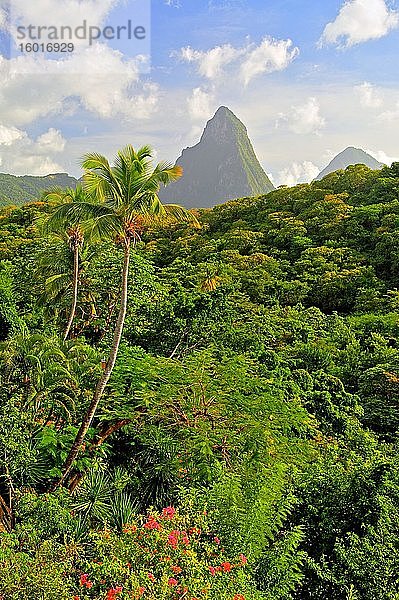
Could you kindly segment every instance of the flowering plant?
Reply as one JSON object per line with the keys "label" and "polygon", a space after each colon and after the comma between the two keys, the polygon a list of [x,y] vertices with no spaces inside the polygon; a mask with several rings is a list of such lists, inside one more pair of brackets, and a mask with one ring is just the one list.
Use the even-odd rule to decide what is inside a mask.
{"label": "flowering plant", "polygon": [[209,527],[206,513],[193,515],[182,515],[172,507],[167,507],[161,513],[152,512],[145,517],[125,526],[122,535],[108,530],[90,533],[90,558],[83,563],[75,594],[70,600],[180,600],[251,600],[259,597],[250,584],[250,573],[246,557],[242,554],[234,559],[226,556],[222,542]]}

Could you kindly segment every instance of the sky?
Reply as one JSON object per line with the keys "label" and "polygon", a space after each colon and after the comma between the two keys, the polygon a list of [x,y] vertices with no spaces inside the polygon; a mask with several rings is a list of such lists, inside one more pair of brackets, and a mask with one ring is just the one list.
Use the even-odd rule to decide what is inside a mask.
{"label": "sky", "polygon": [[[131,0],[37,0],[29,4],[24,0],[0,0],[0,172],[42,175],[63,171],[79,176],[81,156],[93,150],[112,157],[119,148],[129,143],[137,146],[152,144],[157,159],[175,161],[183,149],[198,142],[206,123],[221,105],[228,106],[246,125],[259,160],[276,185],[310,181],[338,153],[348,146],[362,147],[382,162],[399,161],[399,70],[397,66],[399,51],[399,0]],[[76,40],[74,53],[62,55],[20,52],[15,27],[22,24],[80,24],[85,20],[90,25],[99,27],[124,25],[129,21],[146,29],[146,40],[107,41],[102,37],[91,44]]]}

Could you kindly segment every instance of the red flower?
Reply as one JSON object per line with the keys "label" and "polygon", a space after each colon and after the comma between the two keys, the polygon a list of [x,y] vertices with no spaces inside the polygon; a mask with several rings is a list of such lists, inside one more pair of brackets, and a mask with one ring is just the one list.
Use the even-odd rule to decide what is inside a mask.
{"label": "red flower", "polygon": [[155,582],[155,577],[152,573],[148,573],[148,578],[151,580],[149,581]]}
{"label": "red flower", "polygon": [[216,538],[215,536],[214,541],[218,546],[221,542],[220,539],[217,537]]}
{"label": "red flower", "polygon": [[120,586],[115,587],[117,588],[112,588],[108,591],[106,600],[115,600],[117,596],[121,593],[123,588]]}
{"label": "red flower", "polygon": [[176,574],[180,574],[182,571],[181,567],[177,566],[172,566],[171,568],[174,573]]}
{"label": "red flower", "polygon": [[216,568],[212,566],[211,567],[210,565],[209,570],[212,576],[215,576],[216,572]]}
{"label": "red flower", "polygon": [[245,597],[244,596],[240,594],[236,594],[233,599],[234,600],[245,600]]}
{"label": "red flower", "polygon": [[176,509],[170,506],[165,508],[164,508],[162,512],[162,517],[166,519],[173,519],[176,513]]}
{"label": "red flower", "polygon": [[141,586],[138,590],[139,596],[141,596],[145,593],[146,589],[146,588]]}
{"label": "red flower", "polygon": [[177,548],[179,539],[180,531],[175,530],[171,532],[168,537],[168,544],[172,546],[175,550]]}
{"label": "red flower", "polygon": [[147,521],[144,525],[144,528],[148,530],[158,530],[158,531],[162,529],[162,527],[153,516],[149,516]]}
{"label": "red flower", "polygon": [[170,587],[174,587],[178,585],[178,581],[174,578],[169,578],[168,583],[168,584]]}
{"label": "red flower", "polygon": [[247,564],[248,560],[244,554],[240,554],[240,556],[241,564],[243,565]]}
{"label": "red flower", "polygon": [[224,572],[230,572],[232,570],[232,566],[231,563],[227,562],[225,562],[221,564],[221,566]]}
{"label": "red flower", "polygon": [[83,587],[87,587],[85,588],[90,589],[93,587],[93,583],[88,579],[88,574],[82,574],[80,577],[80,585]]}
{"label": "red flower", "polygon": [[76,595],[74,597],[73,595],[73,600],[80,600],[80,597]]}

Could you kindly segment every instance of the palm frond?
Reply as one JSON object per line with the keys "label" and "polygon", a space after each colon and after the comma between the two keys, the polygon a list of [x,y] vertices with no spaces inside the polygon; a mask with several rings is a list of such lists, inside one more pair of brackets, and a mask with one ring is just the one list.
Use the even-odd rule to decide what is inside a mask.
{"label": "palm frond", "polygon": [[85,155],[82,164],[84,171],[84,176],[83,178],[85,191],[92,196],[98,201],[102,202],[111,201],[119,202],[123,197],[123,187],[120,179],[114,171],[109,162],[103,155],[96,153],[90,153]]}
{"label": "palm frond", "polygon": [[167,216],[178,222],[183,222],[188,223],[192,225],[197,228],[200,228],[201,226],[198,220],[194,214],[180,205],[172,204],[164,204],[163,207],[165,211]]}
{"label": "palm frond", "polygon": [[140,148],[139,148],[137,152],[137,156],[138,160],[143,161],[141,160],[149,158],[151,159],[153,155],[153,150],[151,146],[149,145],[145,145]]}
{"label": "palm frond", "polygon": [[114,241],[119,235],[123,235],[124,230],[123,225],[123,220],[119,215],[109,212],[105,214],[95,217],[86,223],[84,229],[92,241],[101,241],[106,239]]}
{"label": "palm frond", "polygon": [[163,163],[159,163],[156,167],[154,171],[154,176],[158,177],[161,182],[166,185],[181,178],[183,175],[183,168],[179,165],[175,165],[173,166],[169,163],[165,162]]}
{"label": "palm frond", "polygon": [[85,154],[83,158],[82,165],[85,170],[93,170],[100,171],[104,173],[111,173],[112,171],[109,161],[106,157],[98,153],[92,152],[94,153],[89,153]]}

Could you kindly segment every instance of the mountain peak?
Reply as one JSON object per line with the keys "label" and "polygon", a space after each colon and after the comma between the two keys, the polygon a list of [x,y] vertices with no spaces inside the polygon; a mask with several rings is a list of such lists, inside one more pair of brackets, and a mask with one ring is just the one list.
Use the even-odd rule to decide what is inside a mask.
{"label": "mountain peak", "polygon": [[374,170],[380,169],[384,166],[372,156],[363,150],[352,146],[351,145],[337,155],[320,174],[316,177],[316,181],[324,178],[329,174],[338,170],[343,170],[352,165],[363,164]]}
{"label": "mountain peak", "polygon": [[223,105],[222,104],[217,110],[214,116],[226,114],[233,115],[235,114],[227,107]]}
{"label": "mountain peak", "polygon": [[225,119],[229,119],[241,122],[240,121],[236,116],[228,107],[224,106],[220,106],[217,110],[212,118],[207,122],[210,122],[214,120]]}
{"label": "mountain peak", "polygon": [[241,130],[243,134],[247,135],[247,130],[245,126],[230,109],[221,105],[212,118],[207,122],[200,141],[201,143],[209,136],[217,139],[219,144],[222,140],[226,141],[231,140],[237,135],[237,130]]}
{"label": "mountain peak", "polygon": [[260,164],[256,156],[245,126],[228,107],[221,106],[207,123],[199,143],[192,147],[185,149],[177,162],[183,169],[184,174],[181,180],[172,184],[166,189],[161,191],[160,196],[163,201],[182,204],[187,207],[210,207],[229,200],[246,196],[254,196],[266,193],[272,190],[273,186]]}

